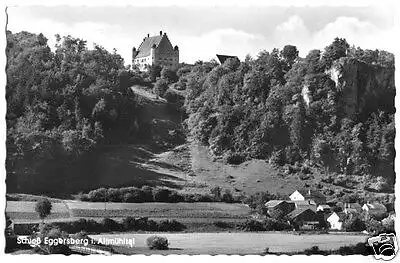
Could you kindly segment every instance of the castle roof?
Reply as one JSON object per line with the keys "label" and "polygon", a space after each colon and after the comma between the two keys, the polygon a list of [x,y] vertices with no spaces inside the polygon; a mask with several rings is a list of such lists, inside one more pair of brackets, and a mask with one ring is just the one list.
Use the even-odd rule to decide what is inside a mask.
{"label": "castle roof", "polygon": [[158,36],[146,37],[140,45],[138,49],[138,54],[137,52],[136,58],[146,57],[150,55],[151,49],[153,46],[157,47],[161,41],[163,37],[163,35],[156,35]]}
{"label": "castle roof", "polygon": [[237,56],[224,55],[216,54],[217,57],[220,63],[222,64],[228,59],[235,59],[239,60]]}

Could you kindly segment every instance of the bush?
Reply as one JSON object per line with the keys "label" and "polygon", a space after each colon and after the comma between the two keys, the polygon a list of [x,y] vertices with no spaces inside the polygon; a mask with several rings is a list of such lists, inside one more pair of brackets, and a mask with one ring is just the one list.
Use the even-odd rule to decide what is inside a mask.
{"label": "bush", "polygon": [[168,88],[168,83],[167,81],[163,79],[159,79],[155,84],[154,89],[154,93],[159,96],[163,98]]}
{"label": "bush", "polygon": [[219,228],[225,229],[228,228],[233,228],[233,225],[230,223],[223,221],[216,221],[212,223]]}
{"label": "bush", "polygon": [[328,255],[329,253],[328,251],[324,251],[320,250],[318,246],[314,246],[309,249],[305,249],[304,252],[307,255]]}
{"label": "bush", "polygon": [[184,224],[183,224],[175,220],[164,220],[159,223],[158,228],[159,231],[167,232],[168,231],[172,232],[181,231],[187,228],[186,227]]}
{"label": "bush", "polygon": [[122,230],[122,228],[121,224],[120,224],[114,220],[109,218],[104,218],[101,222],[101,224],[107,232],[112,231],[118,231]]}
{"label": "bush", "polygon": [[291,226],[286,222],[282,220],[278,220],[270,218],[268,218],[264,220],[263,224],[266,231],[280,231],[287,230],[291,229]]}
{"label": "bush", "polygon": [[233,203],[234,201],[233,197],[231,193],[227,188],[224,192],[224,194],[223,194],[221,199],[223,203],[224,202],[229,203]]}
{"label": "bush", "polygon": [[146,243],[149,248],[153,250],[167,250],[169,245],[168,240],[166,237],[154,236],[149,236],[151,237],[147,238]]}
{"label": "bush", "polygon": [[238,227],[240,230],[247,231],[264,231],[265,229],[262,223],[256,220],[253,220],[251,219],[241,224],[240,223]]}
{"label": "bush", "polygon": [[224,154],[223,158],[223,162],[234,165],[238,165],[242,163],[246,160],[246,156],[242,154],[229,151],[228,152]]}
{"label": "bush", "polygon": [[153,197],[155,202],[169,202],[170,200],[170,196],[172,192],[170,190],[166,189],[154,189],[153,192]]}
{"label": "bush", "polygon": [[180,95],[174,91],[168,88],[165,93],[164,96],[165,99],[170,103],[176,103],[184,100],[184,97]]}

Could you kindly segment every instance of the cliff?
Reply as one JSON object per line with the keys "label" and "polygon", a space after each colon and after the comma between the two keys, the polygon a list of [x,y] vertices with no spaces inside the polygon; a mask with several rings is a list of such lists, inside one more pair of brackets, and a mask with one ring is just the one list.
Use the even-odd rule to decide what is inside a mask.
{"label": "cliff", "polygon": [[331,68],[326,72],[336,84],[336,87],[341,94],[339,103],[342,104],[343,112],[346,116],[351,118],[362,115],[367,116],[370,112],[378,109],[394,113],[395,109],[394,99],[395,95],[394,68],[382,67],[384,66],[367,64],[363,62],[353,58],[344,57],[334,62]]}

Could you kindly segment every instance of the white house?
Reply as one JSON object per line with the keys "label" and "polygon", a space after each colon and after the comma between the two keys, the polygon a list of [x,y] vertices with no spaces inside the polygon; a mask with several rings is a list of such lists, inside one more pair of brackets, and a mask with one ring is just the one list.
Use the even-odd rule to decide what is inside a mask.
{"label": "white house", "polygon": [[329,212],[331,211],[331,207],[328,205],[320,204],[322,205],[318,205],[316,211],[319,212],[317,211],[325,212]]}
{"label": "white house", "polygon": [[309,189],[306,189],[302,190],[296,190],[289,196],[290,200],[295,201],[301,201],[310,200],[314,201],[317,204],[324,204],[326,201],[326,197],[317,191]]}
{"label": "white house", "polygon": [[342,230],[343,224],[345,218],[345,214],[344,213],[340,213],[334,212],[327,218],[327,223],[328,221],[330,225],[330,229],[338,230]]}

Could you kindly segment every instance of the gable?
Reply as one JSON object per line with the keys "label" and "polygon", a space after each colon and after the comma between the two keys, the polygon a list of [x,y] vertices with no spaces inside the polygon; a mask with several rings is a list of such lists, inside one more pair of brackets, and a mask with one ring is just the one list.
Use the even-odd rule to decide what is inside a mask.
{"label": "gable", "polygon": [[174,50],[172,45],[170,41],[166,35],[164,35],[160,41],[157,47],[157,52],[163,54],[173,54]]}
{"label": "gable", "polygon": [[297,190],[291,194],[290,197],[291,200],[304,200],[304,196],[298,191]]}

